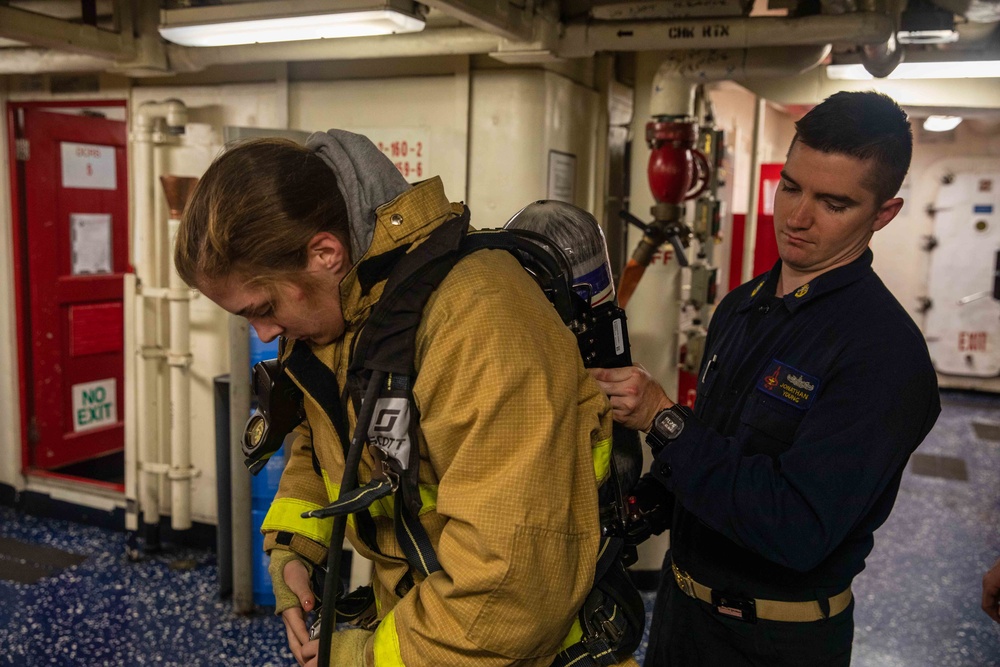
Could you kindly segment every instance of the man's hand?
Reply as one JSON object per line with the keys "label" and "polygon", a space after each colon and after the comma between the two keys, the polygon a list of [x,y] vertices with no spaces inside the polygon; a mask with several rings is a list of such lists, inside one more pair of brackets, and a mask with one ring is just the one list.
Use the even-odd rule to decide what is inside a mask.
{"label": "man's hand", "polygon": [[663,389],[642,366],[631,367],[602,369],[598,368],[589,369],[590,374],[597,382],[600,388],[608,397],[613,410],[613,419],[629,428],[649,432],[653,419],[660,410],[671,407],[675,403],[668,398]]}
{"label": "man's hand", "polygon": [[306,620],[307,614],[315,608],[316,602],[311,586],[310,575],[304,563],[292,553],[284,551],[272,551],[270,569],[277,602],[283,620],[290,649],[299,665],[304,666],[310,659],[315,658],[318,651],[318,641],[310,641]]}
{"label": "man's hand", "polygon": [[989,571],[984,575],[983,580],[982,609],[995,621],[1000,623],[1000,560],[997,560]]}

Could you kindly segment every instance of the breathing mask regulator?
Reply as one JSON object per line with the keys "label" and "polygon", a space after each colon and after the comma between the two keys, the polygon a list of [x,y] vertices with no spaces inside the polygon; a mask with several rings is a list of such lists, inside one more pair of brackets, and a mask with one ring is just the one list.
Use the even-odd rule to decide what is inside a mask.
{"label": "breathing mask regulator", "polygon": [[257,407],[246,424],[241,442],[241,446],[247,468],[254,475],[258,474],[281,446],[288,433],[304,420],[304,411],[302,405],[303,394],[284,371],[278,359],[270,359],[256,363],[253,369],[252,388],[257,400]]}

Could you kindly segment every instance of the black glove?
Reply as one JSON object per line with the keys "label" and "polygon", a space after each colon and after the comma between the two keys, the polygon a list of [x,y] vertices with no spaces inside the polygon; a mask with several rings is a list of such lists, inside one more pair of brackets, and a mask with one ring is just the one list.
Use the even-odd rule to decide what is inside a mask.
{"label": "black glove", "polygon": [[625,540],[627,544],[637,545],[654,535],[660,534],[671,527],[672,517],[675,501],[674,495],[651,476],[648,474],[639,479],[626,501],[627,521]]}

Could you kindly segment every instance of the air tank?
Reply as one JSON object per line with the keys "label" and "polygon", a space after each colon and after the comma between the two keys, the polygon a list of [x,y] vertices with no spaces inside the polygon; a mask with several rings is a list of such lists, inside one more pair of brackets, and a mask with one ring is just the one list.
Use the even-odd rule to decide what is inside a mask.
{"label": "air tank", "polygon": [[564,202],[552,200],[538,200],[524,207],[505,224],[505,228],[528,230],[546,237],[563,251],[570,263],[575,287],[582,297],[590,300],[591,306],[614,301],[616,296],[604,233],[594,217],[585,210]]}

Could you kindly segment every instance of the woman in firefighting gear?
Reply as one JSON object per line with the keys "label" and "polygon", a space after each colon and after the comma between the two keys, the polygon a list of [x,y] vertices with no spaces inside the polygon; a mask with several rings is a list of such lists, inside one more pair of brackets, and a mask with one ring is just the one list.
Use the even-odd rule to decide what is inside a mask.
{"label": "woman in firefighting gear", "polygon": [[[503,250],[481,250],[460,260],[430,297],[417,330],[413,395],[420,414],[419,460],[420,522],[429,537],[442,568],[426,577],[410,566],[394,534],[391,496],[350,517],[346,534],[357,553],[374,561],[374,603],[353,629],[337,632],[332,638],[331,666],[527,665],[545,667],[580,628],[573,623],[594,578],[599,539],[597,484],[606,473],[599,463],[610,442],[611,418],[608,403],[582,365],[574,338],[519,262]],[[320,593],[310,587],[310,572],[325,561],[332,521],[300,516],[338,498],[347,447],[336,425],[343,418],[353,433],[357,406],[347,390],[347,370],[355,340],[381,295],[391,266],[441,224],[467,213],[461,204],[448,203],[439,177],[410,186],[377,147],[360,135],[333,130],[312,135],[305,147],[279,139],[252,140],[232,146],[211,165],[197,186],[178,231],[175,262],[181,277],[227,311],[246,317],[264,342],[281,336],[280,359],[288,359],[297,346],[307,346],[339,395],[315,396],[292,374],[303,393],[304,421],[297,427],[278,493],[262,526],[278,606],[292,651],[300,666],[317,664],[318,641],[310,638],[306,620]],[[370,480],[377,463],[366,449],[357,474],[362,485]]]}

